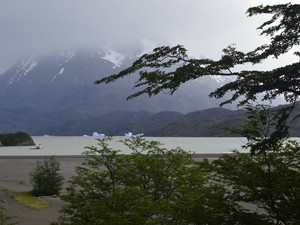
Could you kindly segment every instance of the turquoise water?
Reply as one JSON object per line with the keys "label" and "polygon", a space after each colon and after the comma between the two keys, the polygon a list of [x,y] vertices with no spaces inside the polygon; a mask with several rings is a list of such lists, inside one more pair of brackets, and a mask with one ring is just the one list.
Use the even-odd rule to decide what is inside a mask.
{"label": "turquoise water", "polygon": [[[98,142],[95,137],[71,136],[35,136],[33,138],[36,145],[41,144],[43,149],[37,150],[32,148],[35,146],[15,147],[0,147],[0,156],[32,156],[55,155],[59,156],[66,155],[81,155],[85,150],[85,146],[97,146]],[[242,150],[241,147],[246,142],[246,138],[239,138],[199,137],[145,137],[146,140],[155,140],[161,142],[165,148],[169,149],[179,147],[197,154],[207,154],[230,153],[234,149]],[[110,147],[120,150],[125,154],[130,153],[130,150],[126,148],[123,144],[119,143],[118,140],[124,140],[126,137],[114,137],[114,140],[110,143]]]}

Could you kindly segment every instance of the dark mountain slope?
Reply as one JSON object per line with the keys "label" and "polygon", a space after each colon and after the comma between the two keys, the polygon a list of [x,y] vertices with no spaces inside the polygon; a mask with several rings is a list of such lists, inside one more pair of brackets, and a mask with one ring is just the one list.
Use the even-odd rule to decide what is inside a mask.
{"label": "dark mountain slope", "polygon": [[178,120],[167,125],[160,129],[150,132],[149,135],[154,136],[171,136],[194,137],[199,137],[222,136],[234,136],[224,129],[226,128],[237,128],[245,119],[245,111],[240,110],[238,111],[233,111],[221,108],[206,109],[208,110],[199,111],[187,114],[180,120]]}
{"label": "dark mountain slope", "polygon": [[177,120],[183,117],[183,114],[176,112],[167,112],[153,113],[145,111],[115,111],[98,117],[94,117],[83,120],[75,124],[70,124],[66,129],[62,129],[59,131],[59,135],[81,135],[86,134],[91,135],[95,131],[99,133],[104,133],[107,135],[121,135],[121,136],[130,131],[134,133],[144,133],[146,136],[149,131],[161,128],[169,123]]}
{"label": "dark mountain slope", "polygon": [[[107,118],[106,114],[118,111],[147,111],[153,113],[164,111],[176,111],[184,113],[216,106],[221,101],[207,98],[208,94],[220,85],[216,79],[210,77],[185,83],[181,89],[172,96],[162,94],[151,98],[145,96],[129,101],[125,99],[132,91],[132,86],[136,78],[134,74],[132,78],[121,80],[111,85],[95,85],[94,81],[105,75],[115,73],[127,67],[132,63],[132,59],[113,52],[109,52],[94,50],[78,50],[76,51],[65,51],[37,58],[31,58],[20,62],[0,76],[0,108],[1,116],[0,132],[15,132],[19,130],[24,131],[32,135],[55,134],[63,134],[74,135],[82,132],[80,125],[86,120],[89,125],[94,118]],[[148,124],[149,129],[157,129],[150,120]],[[110,121],[110,127],[118,127],[117,122]],[[112,132],[117,132],[116,129],[108,128]]]}

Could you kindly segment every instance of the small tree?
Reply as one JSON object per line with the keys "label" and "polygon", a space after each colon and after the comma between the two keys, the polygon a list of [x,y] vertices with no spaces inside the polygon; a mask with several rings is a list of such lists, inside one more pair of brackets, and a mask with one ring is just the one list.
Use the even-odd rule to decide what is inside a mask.
{"label": "small tree", "polygon": [[37,196],[45,195],[46,196],[59,194],[60,190],[62,189],[63,181],[64,178],[58,173],[60,169],[60,165],[58,161],[56,160],[54,156],[50,156],[52,157],[46,159],[42,162],[37,161],[37,165],[34,171],[30,173],[30,182],[33,186],[32,193]]}

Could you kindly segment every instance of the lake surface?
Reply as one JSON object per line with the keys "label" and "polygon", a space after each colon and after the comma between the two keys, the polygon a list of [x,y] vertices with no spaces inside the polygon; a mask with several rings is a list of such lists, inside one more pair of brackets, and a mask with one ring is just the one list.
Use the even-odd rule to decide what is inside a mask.
{"label": "lake surface", "polygon": [[[35,146],[9,147],[0,147],[0,156],[45,156],[49,155],[64,156],[82,155],[86,146],[97,146],[98,141],[95,137],[73,136],[34,136],[33,139],[36,145],[41,144],[43,149],[37,150],[32,148]],[[241,147],[246,142],[246,138],[235,138],[223,137],[225,138],[213,137],[145,137],[146,140],[155,140],[161,142],[165,148],[170,149],[178,147],[192,152],[196,154],[213,154],[230,153],[235,149],[242,150]],[[114,137],[114,140],[110,142],[110,147],[120,150],[125,154],[131,153],[131,151],[118,141],[123,140],[127,137]]]}

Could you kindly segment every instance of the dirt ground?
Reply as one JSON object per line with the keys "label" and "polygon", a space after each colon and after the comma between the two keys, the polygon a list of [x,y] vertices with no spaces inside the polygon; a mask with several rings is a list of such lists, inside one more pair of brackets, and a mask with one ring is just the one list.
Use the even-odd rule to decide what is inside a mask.
{"label": "dirt ground", "polygon": [[[43,158],[17,157],[0,157],[0,205],[6,209],[5,215],[14,216],[17,218],[10,222],[16,221],[20,221],[19,225],[48,225],[52,222],[57,220],[59,213],[59,209],[65,204],[59,198],[51,197],[43,197],[52,205],[49,208],[41,210],[36,210],[28,208],[17,202],[13,199],[6,195],[4,190],[15,191],[31,191],[31,186],[29,180],[29,173],[35,169],[37,160],[43,160]],[[64,176],[65,180],[65,185],[71,176],[75,175],[75,167],[81,165],[85,158],[79,157],[58,157],[57,159],[60,163],[61,169],[60,173]]]}

